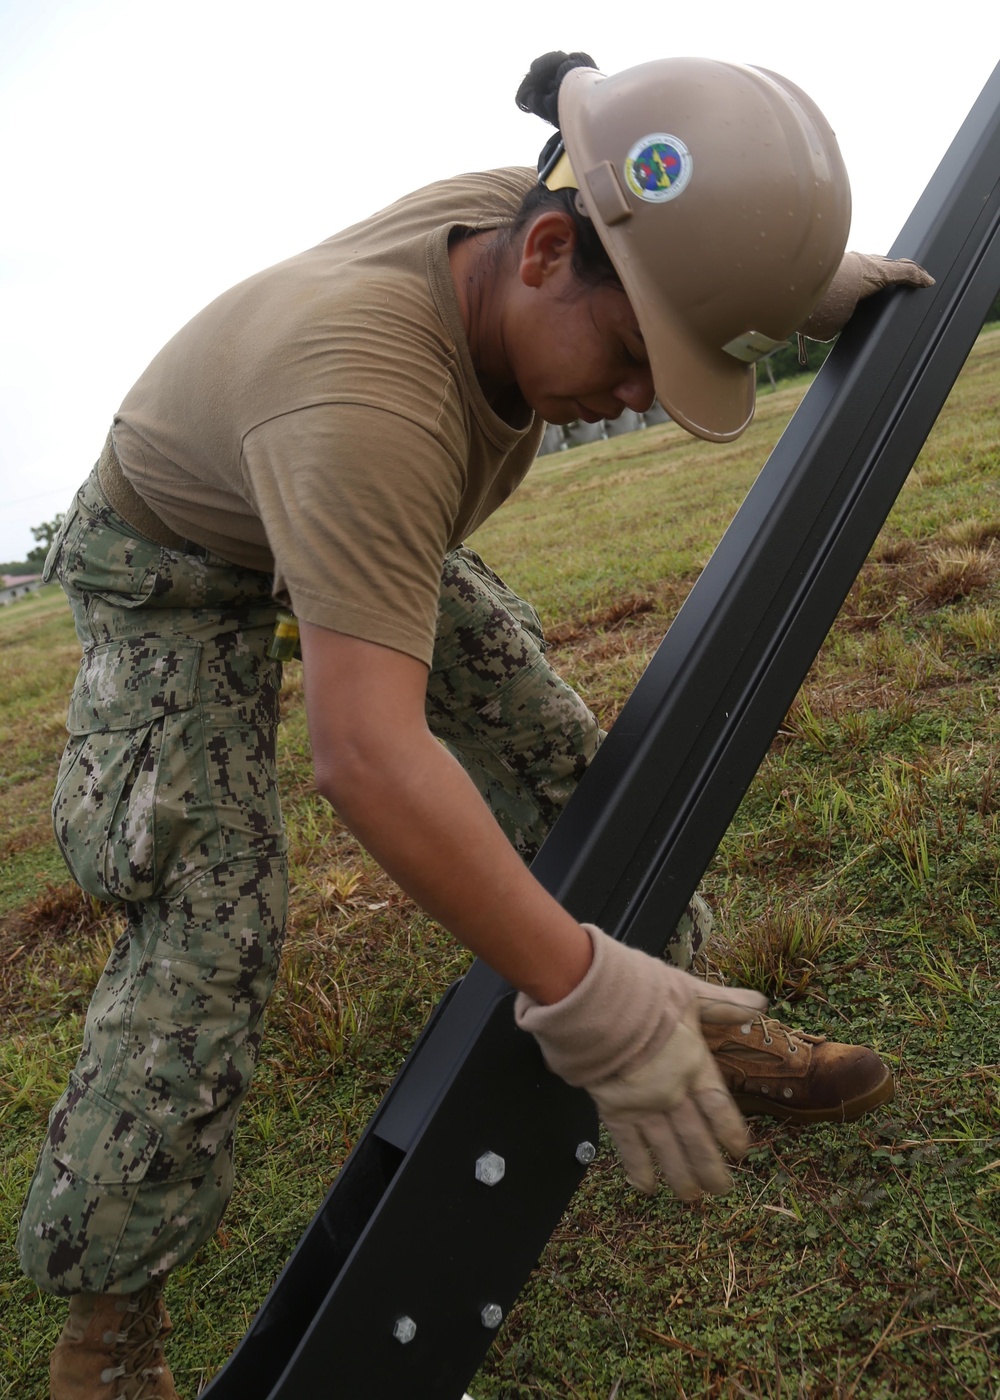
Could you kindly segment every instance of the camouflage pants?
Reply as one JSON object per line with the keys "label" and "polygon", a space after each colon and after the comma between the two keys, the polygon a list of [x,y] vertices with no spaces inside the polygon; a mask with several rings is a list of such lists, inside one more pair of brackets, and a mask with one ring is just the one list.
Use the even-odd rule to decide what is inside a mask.
{"label": "camouflage pants", "polygon": [[[110,955],[88,1011],[81,1053],[65,1092],[53,1110],[22,1217],[18,1248],[25,1272],[48,1292],[135,1291],[191,1255],[214,1232],[232,1192],[234,1128],[258,1058],[263,1010],[274,983],[285,925],[288,873],[274,760],[281,667],[265,655],[276,612],[268,578],[197,550],[175,552],[138,537],[108,505],[93,475],[79,492],[48,561],[68,594],[84,653],[68,712],[69,735],[52,806],[56,835],[73,877],[87,892],[123,904],[129,924]],[[508,836],[527,858],[534,853],[602,738],[594,717],[546,663],[538,617],[470,552],[461,549],[448,558],[443,576],[439,637],[426,703],[430,726],[469,772]],[[670,952],[684,966],[711,923],[700,901],[681,921]]]}
{"label": "camouflage pants", "polygon": [[[434,662],[428,681],[426,713],[431,730],[443,741],[471,777],[508,839],[527,861],[532,859],[605,737],[594,715],[575,691],[555,672],[545,655],[546,646],[537,612],[502,581],[471,549],[463,547],[447,555],[443,572]],[[696,893],[673,932],[663,954],[676,966],[687,969],[712,930],[712,914],[704,900]]]}

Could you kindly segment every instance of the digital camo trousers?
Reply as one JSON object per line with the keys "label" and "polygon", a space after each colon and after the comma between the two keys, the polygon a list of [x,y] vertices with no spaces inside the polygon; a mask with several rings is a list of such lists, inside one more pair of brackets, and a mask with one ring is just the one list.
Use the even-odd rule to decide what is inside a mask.
{"label": "digital camo trousers", "polygon": [[[577,692],[556,673],[548,659],[541,624],[535,609],[516,594],[470,548],[462,547],[445,557],[434,659],[427,687],[427,719],[432,732],[443,741],[471,777],[509,840],[527,861],[532,859],[605,737],[596,719]],[[668,941],[664,953],[674,965],[687,969],[712,930],[712,913],[703,899],[695,894]]]}
{"label": "digital camo trousers", "polygon": [[[79,492],[48,562],[69,596],[84,654],[68,711],[69,736],[52,805],[56,835],[71,872],[85,891],[123,905],[129,923],[111,953],[89,1008],[79,1059],[53,1112],[23,1212],[18,1240],[22,1267],[46,1292],[133,1292],[190,1256],[216,1229],[232,1190],[234,1124],[257,1060],[263,1011],[275,980],[286,918],[288,868],[274,763],[281,667],[265,655],[276,613],[269,578],[198,550],[172,551],[138,537],[108,504],[93,475]],[[527,858],[534,853],[602,738],[593,715],[547,664],[537,616],[469,551],[450,554],[443,574],[438,648],[428,686],[429,725],[469,772],[510,839]],[[683,966],[711,927],[708,909],[697,900],[679,926],[669,952]]]}

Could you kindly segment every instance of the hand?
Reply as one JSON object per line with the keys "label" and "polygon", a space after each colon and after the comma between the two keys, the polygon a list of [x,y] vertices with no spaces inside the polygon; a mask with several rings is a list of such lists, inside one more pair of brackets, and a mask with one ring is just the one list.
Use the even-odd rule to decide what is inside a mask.
{"label": "hand", "polygon": [[837,335],[853,314],[859,301],[889,286],[927,287],[934,284],[934,279],[916,263],[907,259],[896,260],[881,256],[847,252],[822,299],[799,330],[800,334],[815,340],[826,341]]}
{"label": "hand", "polygon": [[518,1025],[536,1035],[548,1066],[568,1082],[587,1089],[618,1148],[630,1182],[646,1194],[655,1191],[655,1165],[681,1199],[693,1199],[703,1192],[721,1194],[733,1184],[718,1145],[738,1159],[747,1148],[747,1128],[722,1080],[699,1028],[702,1020],[718,1023],[743,1021],[767,1007],[766,998],[755,992],[706,984],[646,954],[618,942],[591,925],[583,925],[593,943],[594,959],[583,981],[565,999],[547,1007],[520,993],[514,1009]]}

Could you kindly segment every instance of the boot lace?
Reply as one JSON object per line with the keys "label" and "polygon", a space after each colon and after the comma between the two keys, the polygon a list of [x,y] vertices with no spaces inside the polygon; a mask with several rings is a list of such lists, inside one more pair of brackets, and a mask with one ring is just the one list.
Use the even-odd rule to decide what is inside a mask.
{"label": "boot lace", "polygon": [[774,1039],[780,1035],[784,1038],[788,1052],[793,1054],[798,1052],[801,1044],[819,1044],[826,1040],[825,1036],[808,1033],[799,1029],[788,1027],[776,1019],[760,1013],[740,1028],[748,1035],[755,1024],[761,1027],[763,1043],[768,1046],[772,1044]]}
{"label": "boot lace", "polygon": [[103,1339],[105,1343],[114,1347],[114,1359],[117,1364],[104,1369],[101,1373],[102,1383],[121,1382],[121,1387],[112,1400],[154,1400],[156,1383],[165,1370],[161,1336],[164,1326],[160,1284],[152,1284],[135,1294],[122,1297],[116,1307],[126,1315],[120,1332],[105,1332]]}

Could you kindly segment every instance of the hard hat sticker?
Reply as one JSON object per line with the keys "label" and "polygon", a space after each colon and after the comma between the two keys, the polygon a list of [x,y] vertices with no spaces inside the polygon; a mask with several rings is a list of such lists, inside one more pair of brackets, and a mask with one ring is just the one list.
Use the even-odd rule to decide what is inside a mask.
{"label": "hard hat sticker", "polygon": [[685,144],[678,137],[665,133],[654,133],[642,137],[633,144],[628,153],[624,165],[625,180],[632,192],[643,200],[660,203],[673,199],[683,192],[690,180],[693,167],[692,157]]}

